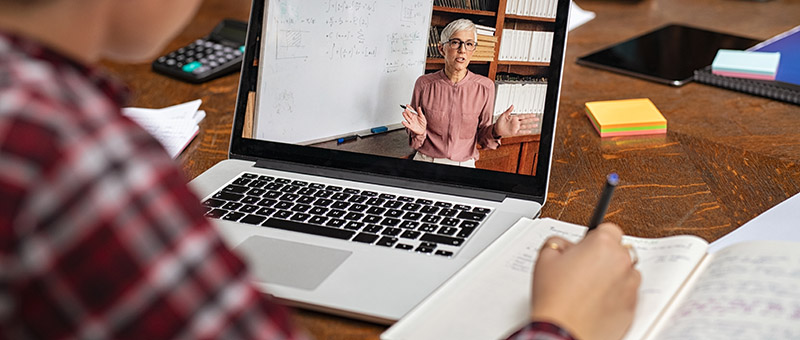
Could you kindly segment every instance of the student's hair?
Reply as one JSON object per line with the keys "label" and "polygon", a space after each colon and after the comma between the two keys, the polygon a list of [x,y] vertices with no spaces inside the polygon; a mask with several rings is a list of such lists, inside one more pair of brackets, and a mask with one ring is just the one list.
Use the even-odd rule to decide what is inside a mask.
{"label": "student's hair", "polygon": [[474,40],[477,41],[477,34],[475,24],[471,20],[467,19],[458,19],[449,23],[443,30],[440,36],[440,43],[443,44],[448,42],[453,34],[460,31],[472,31],[474,34]]}

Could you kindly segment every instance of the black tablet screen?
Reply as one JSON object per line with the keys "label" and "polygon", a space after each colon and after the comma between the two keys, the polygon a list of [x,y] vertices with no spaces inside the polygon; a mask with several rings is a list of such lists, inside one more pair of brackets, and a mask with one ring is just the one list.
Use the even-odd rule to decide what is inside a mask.
{"label": "black tablet screen", "polygon": [[679,25],[672,24],[582,57],[577,60],[579,64],[606,69],[662,83],[679,86],[691,80],[694,70],[710,65],[719,49],[727,49],[744,50],[760,42],[753,39]]}

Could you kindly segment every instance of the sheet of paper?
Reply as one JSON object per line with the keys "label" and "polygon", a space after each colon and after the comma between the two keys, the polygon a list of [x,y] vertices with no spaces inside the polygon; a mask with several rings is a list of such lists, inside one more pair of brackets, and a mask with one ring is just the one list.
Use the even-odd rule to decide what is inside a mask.
{"label": "sheet of paper", "polygon": [[800,339],[800,253],[797,249],[797,244],[792,242],[765,241],[737,244],[719,251],[710,257],[704,269],[678,302],[674,311],[666,319],[661,333],[656,335],[657,340],[695,340],[764,339],[779,340]]}
{"label": "sheet of paper", "polygon": [[124,108],[122,112],[141,126],[157,139],[164,147],[172,158],[176,158],[180,153],[191,141],[197,134],[199,130],[199,124],[205,116],[205,111],[199,110],[202,100],[197,100],[160,109],[132,108]]}
{"label": "sheet of paper", "polygon": [[762,240],[776,240],[800,242],[800,228],[798,228],[798,221],[800,221],[800,194],[796,194],[741,226],[735,230],[712,243],[709,248],[709,252],[713,253],[729,245],[745,241]]}
{"label": "sheet of paper", "polygon": [[[577,241],[583,237],[585,227],[549,219],[521,219],[518,223],[423,302],[381,336],[385,340],[418,339],[494,339],[503,338],[528,322],[533,267],[542,244],[550,236],[557,235],[572,241]],[[693,236],[679,236],[665,239],[649,239],[625,238],[636,248],[640,258],[638,267],[642,274],[642,282],[634,324],[625,339],[640,339],[689,273],[705,254],[706,241]]]}
{"label": "sheet of paper", "polygon": [[568,30],[570,31],[578,27],[595,18],[596,14],[593,12],[584,10],[577,5],[574,1],[571,1],[570,6],[569,18],[568,23]]}

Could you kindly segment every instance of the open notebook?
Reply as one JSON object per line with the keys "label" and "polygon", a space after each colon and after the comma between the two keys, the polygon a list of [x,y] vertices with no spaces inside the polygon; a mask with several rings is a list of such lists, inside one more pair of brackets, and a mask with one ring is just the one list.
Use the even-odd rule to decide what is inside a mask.
{"label": "open notebook", "polygon": [[[746,242],[726,247],[712,254],[707,253],[708,243],[698,237],[686,235],[655,239],[625,237],[625,241],[634,244],[640,259],[637,265],[642,277],[635,319],[625,339],[800,339],[800,248],[798,243],[769,241]],[[551,219],[532,219],[523,218],[497,241],[380,337],[384,340],[415,339],[503,339],[528,322],[531,280],[531,274],[540,246],[550,236],[557,235],[573,241],[581,239],[588,228]]]}

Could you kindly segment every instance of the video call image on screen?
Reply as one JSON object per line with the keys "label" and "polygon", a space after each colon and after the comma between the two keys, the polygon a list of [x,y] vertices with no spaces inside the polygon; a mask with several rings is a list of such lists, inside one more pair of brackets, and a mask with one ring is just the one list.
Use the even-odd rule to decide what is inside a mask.
{"label": "video call image on screen", "polygon": [[[353,1],[326,1],[327,7],[296,1],[270,1],[264,22],[259,67],[258,90],[251,131],[244,130],[245,137],[263,140],[414,160],[417,151],[411,145],[408,131],[401,123],[404,119],[401,106],[410,103],[416,79],[426,73],[436,72],[445,67],[443,62],[427,64],[430,31],[442,29],[431,25],[431,0],[409,0],[387,3],[378,2],[352,7]],[[479,160],[468,165],[477,168],[531,175],[535,175],[541,117],[544,113],[547,79],[540,75],[521,76],[498,71],[495,81],[494,121],[510,106],[514,105],[513,114],[533,114],[538,121],[531,131],[515,136],[503,138],[500,148],[492,150],[479,148]],[[485,76],[488,64],[478,62],[469,66],[471,71]],[[537,74],[547,74],[547,67],[540,67]],[[549,55],[552,44],[552,36],[546,48]]]}

